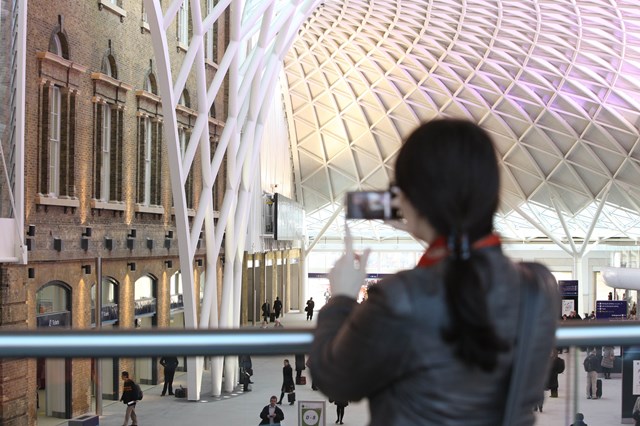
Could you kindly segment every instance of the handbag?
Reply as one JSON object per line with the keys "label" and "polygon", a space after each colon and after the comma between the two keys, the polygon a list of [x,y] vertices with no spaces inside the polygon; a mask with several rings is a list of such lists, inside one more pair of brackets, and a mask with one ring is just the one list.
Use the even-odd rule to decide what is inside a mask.
{"label": "handbag", "polygon": [[287,399],[289,403],[291,403],[295,402],[295,396],[296,398],[295,392],[292,392],[287,394]]}

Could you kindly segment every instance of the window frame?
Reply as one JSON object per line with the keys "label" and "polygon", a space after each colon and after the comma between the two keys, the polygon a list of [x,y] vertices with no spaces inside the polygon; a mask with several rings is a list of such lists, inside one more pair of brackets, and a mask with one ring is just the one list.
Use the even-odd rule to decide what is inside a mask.
{"label": "window frame", "polygon": [[61,136],[62,114],[61,108],[62,106],[62,95],[59,86],[54,85],[51,89],[51,96],[48,114],[49,114],[49,126],[48,141],[49,159],[48,170],[49,174],[48,185],[48,194],[52,197],[60,197],[60,172]]}
{"label": "window frame", "polygon": [[101,181],[100,182],[100,200],[104,202],[109,202],[111,198],[110,188],[111,184],[111,169],[112,127],[111,123],[112,115],[112,109],[110,104],[105,103],[101,105],[102,122],[101,147],[102,152],[100,168]]}

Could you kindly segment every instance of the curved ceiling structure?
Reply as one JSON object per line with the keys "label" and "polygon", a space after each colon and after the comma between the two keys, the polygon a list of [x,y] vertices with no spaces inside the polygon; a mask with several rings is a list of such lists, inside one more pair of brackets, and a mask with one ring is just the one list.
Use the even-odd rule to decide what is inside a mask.
{"label": "curved ceiling structure", "polygon": [[[573,253],[581,252],[578,242],[640,238],[640,152],[638,127],[640,119],[640,7],[636,1],[583,0],[475,1],[442,0],[422,1],[392,0],[326,0],[303,26],[285,60],[290,130],[298,196],[306,209],[310,236],[317,235],[326,221],[340,215],[346,190],[385,189],[392,178],[395,157],[404,137],[421,122],[441,116],[467,117],[483,126],[494,137],[502,168],[502,201],[495,226],[505,237],[518,240],[550,239]],[[389,227],[369,222],[359,224],[360,235],[381,240],[397,236]],[[339,219],[330,228],[327,235],[341,235]]]}

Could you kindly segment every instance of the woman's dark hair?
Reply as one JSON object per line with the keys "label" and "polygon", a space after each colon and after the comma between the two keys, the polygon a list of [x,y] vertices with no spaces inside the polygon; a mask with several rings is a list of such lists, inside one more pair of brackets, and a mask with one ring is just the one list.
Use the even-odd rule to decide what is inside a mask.
{"label": "woman's dark hair", "polygon": [[486,293],[489,285],[487,273],[481,274],[484,258],[472,249],[473,243],[492,232],[494,215],[499,201],[499,174],[496,154],[490,137],[484,130],[469,121],[456,119],[438,119],[424,124],[412,133],[400,150],[396,164],[396,183],[411,203],[439,234],[447,239],[451,254],[446,261],[445,278],[446,301],[451,324],[442,331],[443,339],[454,347],[456,356],[466,364],[487,371],[493,370],[496,366],[498,353],[508,349],[508,344],[497,335],[488,313]]}

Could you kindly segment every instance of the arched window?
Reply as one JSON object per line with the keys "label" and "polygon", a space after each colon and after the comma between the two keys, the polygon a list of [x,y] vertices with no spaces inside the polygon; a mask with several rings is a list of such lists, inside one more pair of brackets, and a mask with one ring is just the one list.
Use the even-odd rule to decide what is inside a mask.
{"label": "arched window", "polygon": [[[150,275],[146,275],[137,279],[134,284],[135,322],[134,326],[137,328],[149,329],[157,326],[156,304],[157,286],[157,278]],[[155,382],[158,369],[154,368],[157,363],[154,358],[136,358],[134,365],[134,376],[138,378],[138,383],[151,384]]]}
{"label": "arched window", "polygon": [[51,37],[49,45],[48,51],[68,60],[69,58],[68,43],[65,35],[61,32],[55,32]]}
{"label": "arched window", "polygon": [[124,177],[123,164],[124,134],[123,130],[124,124],[124,105],[126,97],[127,86],[121,82],[117,81],[118,70],[115,58],[110,52],[110,51],[103,56],[100,75],[93,77],[94,83],[94,119],[95,132],[94,149],[97,171],[94,175],[93,186],[93,198],[105,203],[116,202],[122,202],[124,198],[123,181]]}
{"label": "arched window", "polygon": [[[118,320],[119,315],[118,296],[118,285],[117,281],[109,277],[107,277],[102,279],[101,294],[101,319],[102,325],[115,324]],[[96,286],[94,283],[91,287],[91,321],[94,325],[96,318],[95,314],[97,294],[96,293]]]}
{"label": "arched window", "polygon": [[103,74],[116,79],[118,78],[117,68],[115,59],[112,55],[106,55],[103,59],[101,70]]}
{"label": "arched window", "polygon": [[[67,76],[59,79],[54,78],[41,84],[39,112],[39,125],[42,130],[42,136],[39,147],[40,153],[38,162],[39,182],[39,192],[50,197],[75,197],[75,170],[76,98],[77,71],[78,66],[64,61],[60,61],[49,55],[42,55],[41,65],[52,75]],[[51,36],[48,48],[49,53],[69,60],[69,52],[67,38],[61,31],[56,31]]]}
{"label": "arched window", "polygon": [[[71,305],[71,291],[67,285],[62,282],[57,281],[53,281],[41,287],[36,294],[36,315],[41,316],[45,315],[58,314],[70,311]],[[63,324],[55,324],[59,326]],[[71,325],[70,323],[65,325]]]}
{"label": "arched window", "polygon": [[184,48],[188,45],[189,41],[189,1],[184,1],[180,7],[178,12],[177,23],[177,35],[178,45]]}
{"label": "arched window", "polygon": [[148,92],[152,93],[156,95],[158,94],[157,87],[156,79],[154,73],[150,73],[146,76],[144,84],[144,90]]}
{"label": "arched window", "polygon": [[185,88],[181,94],[180,98],[179,99],[178,104],[186,107],[189,108],[191,107],[191,103],[189,94],[187,90]]}
{"label": "arched window", "polygon": [[[190,120],[183,115],[184,120],[183,125],[179,125],[178,130],[178,136],[180,147],[181,158],[184,158],[189,140],[191,135],[192,128],[190,124]],[[188,208],[193,208],[194,201],[193,198],[193,175],[190,170],[185,186],[186,203]],[[190,95],[187,90],[184,89],[178,101],[178,104],[189,109],[191,105]]]}
{"label": "arched window", "polygon": [[[161,206],[162,147],[161,145],[162,139],[162,122],[157,115],[152,114],[149,108],[145,108],[139,116],[138,123],[138,157],[136,199],[137,203],[144,206]],[[144,85],[144,91],[157,95],[157,88],[156,79],[153,73],[149,73],[145,78]],[[144,99],[149,99],[148,95]]]}
{"label": "arched window", "polygon": [[[206,34],[206,39],[205,56],[207,60],[214,62],[217,60],[216,56],[216,42],[217,20],[211,29],[208,30]],[[207,0],[206,4],[206,8],[207,16],[213,12],[214,6],[214,0]]]}

